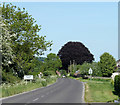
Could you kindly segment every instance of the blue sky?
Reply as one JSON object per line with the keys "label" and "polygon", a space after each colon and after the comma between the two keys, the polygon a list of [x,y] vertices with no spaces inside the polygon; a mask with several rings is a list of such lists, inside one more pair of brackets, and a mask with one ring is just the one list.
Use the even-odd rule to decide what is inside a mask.
{"label": "blue sky", "polygon": [[44,57],[45,56],[50,53],[55,53],[57,54],[60,49],[63,45],[69,41],[78,41],[83,43],[90,51],[94,56],[95,60],[95,61],[99,61],[99,57],[105,52],[107,52],[114,56],[114,57],[117,61],[118,57],[118,3],[116,2],[15,2],[11,3],[21,8],[25,7],[29,14],[31,14],[33,18],[35,18],[37,24],[42,26],[42,28],[38,35],[46,35],[46,40],[51,40],[53,41],[52,50],[45,53]]}

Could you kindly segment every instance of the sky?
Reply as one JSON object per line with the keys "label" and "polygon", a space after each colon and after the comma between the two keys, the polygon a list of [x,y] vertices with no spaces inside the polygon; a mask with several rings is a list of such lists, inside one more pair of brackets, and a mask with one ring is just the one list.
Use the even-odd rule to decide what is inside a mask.
{"label": "sky", "polygon": [[70,41],[74,41],[81,42],[88,48],[90,52],[94,55],[95,61],[99,61],[100,60],[100,56],[105,52],[107,52],[111,54],[117,61],[118,59],[118,3],[116,2],[12,2],[12,4],[17,6],[21,8],[25,7],[27,12],[32,15],[33,18],[35,18],[37,24],[42,26],[39,35],[46,36],[46,40],[49,41],[53,40],[52,51],[47,51],[44,56],[45,56],[50,53],[55,53],[56,55],[61,48],[65,44]]}

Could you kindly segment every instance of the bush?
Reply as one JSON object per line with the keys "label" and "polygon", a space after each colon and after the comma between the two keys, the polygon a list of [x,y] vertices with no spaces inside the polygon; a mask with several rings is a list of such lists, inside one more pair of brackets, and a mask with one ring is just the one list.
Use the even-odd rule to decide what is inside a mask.
{"label": "bush", "polygon": [[47,82],[45,81],[41,81],[42,86],[45,86],[43,87],[47,86]]}
{"label": "bush", "polygon": [[112,78],[111,81],[112,86],[114,86],[114,80]]}
{"label": "bush", "polygon": [[74,76],[74,72],[71,72],[70,75],[71,76],[73,77]]}
{"label": "bush", "polygon": [[66,70],[60,70],[60,72],[61,74],[66,76],[67,75]]}
{"label": "bush", "polygon": [[4,73],[6,72],[2,71],[2,81],[4,82],[13,83],[20,82],[20,78],[19,78],[15,76],[11,73],[10,72],[8,73]]}
{"label": "bush", "polygon": [[48,76],[52,75],[52,71],[44,71],[43,74],[44,76]]}
{"label": "bush", "polygon": [[116,94],[117,92],[117,94],[120,98],[120,75],[116,75],[114,81],[114,88]]}

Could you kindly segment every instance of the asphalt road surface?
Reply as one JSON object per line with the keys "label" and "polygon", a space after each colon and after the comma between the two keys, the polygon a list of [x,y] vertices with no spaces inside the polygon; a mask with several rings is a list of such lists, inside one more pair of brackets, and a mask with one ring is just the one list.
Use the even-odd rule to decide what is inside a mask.
{"label": "asphalt road surface", "polygon": [[63,79],[58,79],[58,80],[55,84],[48,86],[44,88],[40,88],[36,90],[25,93],[18,95],[13,96],[8,98],[2,99],[2,103],[26,103],[26,105],[32,103],[82,103],[84,102],[83,97],[83,83],[82,83],[79,81],[67,78],[61,78]]}

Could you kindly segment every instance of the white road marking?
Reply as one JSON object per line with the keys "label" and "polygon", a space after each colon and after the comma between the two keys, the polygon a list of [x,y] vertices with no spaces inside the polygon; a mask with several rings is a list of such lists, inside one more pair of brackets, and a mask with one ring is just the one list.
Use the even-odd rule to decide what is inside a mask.
{"label": "white road marking", "polygon": [[36,101],[40,98],[37,98],[32,101]]}

